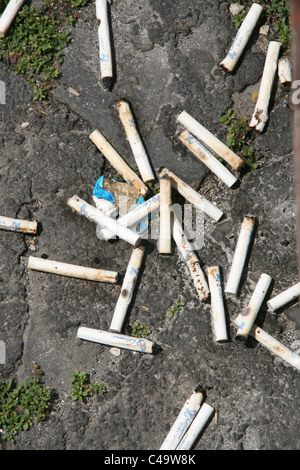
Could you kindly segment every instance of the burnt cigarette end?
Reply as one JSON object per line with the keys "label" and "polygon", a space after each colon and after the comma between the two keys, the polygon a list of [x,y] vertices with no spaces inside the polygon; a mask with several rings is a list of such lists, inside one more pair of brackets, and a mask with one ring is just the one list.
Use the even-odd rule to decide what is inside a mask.
{"label": "burnt cigarette end", "polygon": [[239,334],[236,334],[234,338],[235,338],[236,341],[244,344],[247,342],[247,337],[245,337]]}
{"label": "burnt cigarette end", "polygon": [[127,289],[123,289],[121,293],[122,297],[126,298],[127,297],[129,293]]}
{"label": "burnt cigarette end", "polygon": [[112,77],[104,77],[102,81],[103,81],[103,85],[105,89],[111,89],[113,84],[113,80]]}
{"label": "burnt cigarette end", "polygon": [[152,347],[152,353],[153,355],[157,355],[162,351],[162,347],[156,343],[154,343]]}

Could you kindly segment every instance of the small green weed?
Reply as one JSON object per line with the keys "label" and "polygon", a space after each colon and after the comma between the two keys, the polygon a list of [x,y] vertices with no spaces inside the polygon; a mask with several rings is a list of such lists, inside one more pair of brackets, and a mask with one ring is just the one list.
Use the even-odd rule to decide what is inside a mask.
{"label": "small green weed", "polygon": [[185,306],[185,302],[181,301],[178,298],[174,303],[168,310],[168,317],[171,318],[174,316],[178,315],[182,307]]}
{"label": "small green weed", "polygon": [[255,3],[259,3],[263,6],[267,24],[268,24],[276,31],[274,31],[277,36],[277,40],[280,41],[288,54],[291,50],[291,38],[290,15],[290,11],[289,0],[255,0]]}
{"label": "small green weed", "polygon": [[8,62],[13,68],[15,73],[24,75],[28,83],[34,85],[34,100],[39,100],[44,99],[58,77],[59,73],[59,66],[62,62],[61,51],[71,39],[69,32],[63,28],[60,22],[47,16],[37,9],[29,6],[25,5],[19,12],[13,24],[4,38],[0,39],[0,60]]}
{"label": "small green weed", "polygon": [[106,388],[102,382],[91,384],[88,380],[87,376],[85,372],[79,372],[76,370],[73,375],[72,379],[70,380],[72,387],[71,395],[74,401],[78,401],[83,402],[85,398],[90,397],[94,395],[99,395],[105,392]]}
{"label": "small green weed", "polygon": [[269,19],[274,23],[278,36],[279,40],[287,50],[289,53],[291,46],[291,39],[290,16],[290,11],[289,4],[288,0],[270,0],[266,2],[267,14],[269,15]]}
{"label": "small green weed", "polygon": [[75,8],[75,7],[79,7],[86,6],[92,0],[63,0],[64,3],[68,3],[69,5],[71,2],[71,6]]}
{"label": "small green weed", "polygon": [[140,338],[144,338],[150,335],[151,331],[151,330],[148,325],[144,325],[139,323],[140,322],[136,322],[132,325],[131,326],[131,330],[130,335],[136,337]]}
{"label": "small green weed", "polygon": [[258,165],[255,159],[253,146],[249,144],[249,138],[251,130],[248,124],[246,119],[243,119],[237,116],[236,112],[230,107],[225,114],[218,120],[222,123],[226,124],[228,127],[226,145],[235,152],[244,158],[244,160],[252,171],[256,169]]}
{"label": "small green weed", "polygon": [[24,381],[23,385],[14,386],[12,380],[5,383],[0,383],[0,439],[14,441],[14,437],[21,431],[26,430],[36,422],[45,420],[49,408],[49,404],[52,396],[51,390],[47,387],[39,385],[39,378],[34,377]]}
{"label": "small green weed", "polygon": [[234,18],[234,23],[236,27],[236,28],[240,28],[240,27],[244,20],[247,14],[247,11],[245,9],[241,11],[243,12],[234,15],[233,20]]}

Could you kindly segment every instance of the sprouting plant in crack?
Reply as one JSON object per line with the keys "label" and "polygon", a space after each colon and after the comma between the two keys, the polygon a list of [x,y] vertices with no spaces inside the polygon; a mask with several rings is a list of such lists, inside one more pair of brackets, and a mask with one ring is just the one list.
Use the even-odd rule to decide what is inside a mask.
{"label": "sprouting plant in crack", "polygon": [[83,402],[85,398],[91,397],[94,395],[99,395],[106,392],[106,388],[102,382],[94,383],[90,383],[87,376],[86,372],[80,372],[76,370],[73,374],[72,378],[70,381],[72,385],[71,395],[73,400]]}
{"label": "sprouting plant in crack", "polygon": [[[33,88],[33,100],[40,101],[46,99],[58,80],[62,61],[62,51],[72,39],[68,25],[73,24],[79,16],[79,8],[89,4],[92,0],[44,0],[41,10],[26,4],[22,6],[4,38],[0,38],[0,59],[13,69],[16,74],[22,75]],[[2,14],[9,0],[1,0],[0,5],[0,15]]]}
{"label": "sprouting plant in crack", "polygon": [[131,329],[130,335],[136,337],[140,338],[144,338],[148,336],[151,332],[151,330],[149,326],[144,324],[138,323],[140,322],[136,322],[132,325],[130,325],[130,331]]}
{"label": "sprouting plant in crack", "polygon": [[16,385],[10,380],[5,383],[0,383],[0,438],[3,440],[9,440],[13,442],[15,437],[19,432],[27,430],[36,422],[44,421],[49,413],[50,403],[52,396],[52,391],[47,387],[40,384],[38,378],[34,377],[24,380],[23,385]]}
{"label": "sprouting plant in crack", "polygon": [[228,126],[227,134],[226,139],[226,145],[231,149],[242,157],[248,166],[252,171],[256,169],[258,165],[255,158],[254,152],[254,148],[250,140],[251,129],[246,118],[240,118],[235,111],[230,107],[223,116],[218,120]]}
{"label": "sprouting plant in crack", "polygon": [[33,86],[34,91],[33,100],[39,100],[44,99],[47,95],[48,91],[52,88],[59,75],[59,66],[62,62],[61,52],[70,40],[70,35],[68,31],[64,29],[59,21],[52,19],[36,8],[25,5],[19,12],[4,38],[0,39],[0,60],[5,61],[11,66],[16,74],[20,74],[25,77],[28,83]]}
{"label": "sprouting plant in crack", "polygon": [[173,304],[168,310],[168,317],[171,318],[179,314],[180,311],[183,306],[185,306],[185,302],[180,300],[181,299],[177,299]]}

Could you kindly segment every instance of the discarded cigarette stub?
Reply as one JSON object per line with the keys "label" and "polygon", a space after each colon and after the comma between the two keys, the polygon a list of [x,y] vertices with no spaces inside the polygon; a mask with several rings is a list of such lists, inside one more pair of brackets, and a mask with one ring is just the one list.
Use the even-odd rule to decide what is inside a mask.
{"label": "discarded cigarette stub", "polygon": [[212,319],[215,337],[216,342],[226,342],[228,339],[225,311],[224,304],[222,289],[221,281],[220,270],[219,266],[213,266],[207,268],[208,279],[211,299]]}
{"label": "discarded cigarette stub", "polygon": [[0,229],[11,231],[26,233],[31,234],[36,234],[38,225],[36,221],[30,221],[0,216]]}
{"label": "discarded cigarette stub", "polygon": [[202,431],[214,412],[214,408],[204,402],[199,411],[191,424],[183,438],[175,450],[190,450],[201,432]]}
{"label": "discarded cigarette stub", "polygon": [[85,216],[88,219],[93,222],[101,225],[105,227],[112,232],[117,236],[122,239],[134,246],[138,246],[141,240],[138,234],[127,228],[122,226],[115,220],[106,215],[105,213],[93,206],[89,204],[82,199],[75,195],[67,201],[67,205],[81,215]]}
{"label": "discarded cigarette stub", "polygon": [[123,326],[127,311],[131,301],[142,263],[145,250],[145,247],[141,245],[140,247],[134,248],[129,261],[122,285],[120,295],[116,305],[115,309],[109,330],[115,332],[121,332]]}
{"label": "discarded cigarette stub", "polygon": [[[254,324],[251,331],[250,330],[250,335],[254,338],[267,349],[272,353],[291,365],[300,371],[300,354],[291,350],[280,342],[270,335],[264,330],[255,324]],[[239,314],[234,321],[234,324],[239,327],[244,320],[244,316],[241,314]]]}
{"label": "discarded cigarette stub", "polygon": [[219,157],[223,158],[235,171],[240,171],[245,164],[244,160],[241,158],[208,130],[201,124],[189,114],[185,110],[178,115],[177,119],[187,130],[206,146],[211,150]]}
{"label": "discarded cigarette stub", "polygon": [[255,219],[252,217],[245,216],[242,222],[240,231],[234,254],[232,263],[226,285],[225,292],[237,295],[239,285],[246,261],[247,256],[251,241],[254,230],[255,223]]}
{"label": "discarded cigarette stub", "polygon": [[117,103],[117,107],[119,114],[120,119],[122,123],[129,143],[134,157],[140,173],[144,182],[148,182],[155,179],[147,154],[140,136],[138,132],[134,117],[129,104],[126,100],[122,100]]}
{"label": "discarded cigarette stub", "polygon": [[100,23],[98,27],[99,54],[100,60],[100,67],[101,75],[105,88],[110,88],[112,84],[113,78],[112,51],[111,53],[111,40],[109,24],[108,17],[107,0],[96,0],[96,18]]}
{"label": "discarded cigarette stub", "polygon": [[14,19],[22,6],[25,2],[25,0],[10,0],[2,14],[2,15],[0,19],[0,37],[4,37],[11,25]]}
{"label": "discarded cigarette stub", "polygon": [[195,287],[197,291],[199,297],[201,301],[205,301],[208,297],[210,292],[203,270],[201,269],[200,262],[191,245],[188,240],[186,235],[175,213],[172,211],[171,215],[172,225],[172,235],[177,247],[183,258],[189,270]]}
{"label": "discarded cigarette stub", "polygon": [[188,131],[185,131],[180,134],[179,138],[182,143],[204,164],[219,178],[229,187],[231,187],[237,182],[237,178],[206,148]]}
{"label": "discarded cigarette stub", "polygon": [[167,168],[165,168],[160,172],[159,176],[161,179],[164,175],[168,175],[171,179],[172,187],[176,189],[182,196],[192,204],[214,220],[219,221],[222,217],[224,215],[222,211],[209,201],[201,195]]}
{"label": "discarded cigarette stub", "polygon": [[271,41],[269,44],[268,50],[265,62],[264,69],[259,91],[258,97],[253,115],[249,125],[257,130],[257,131],[262,132],[269,118],[269,104],[271,96],[274,81],[276,73],[278,66],[278,59],[281,46],[281,42]]}
{"label": "discarded cigarette stub", "polygon": [[175,450],[183,437],[185,433],[191,424],[199,410],[203,399],[203,393],[195,391],[193,393],[185,403],[176,419],[163,443],[160,448],[160,450]]}
{"label": "discarded cigarette stub", "polygon": [[290,58],[288,56],[284,56],[279,59],[278,64],[278,74],[280,81],[282,84],[291,83],[293,80],[292,71],[292,67]]}
{"label": "discarded cigarette stub", "polygon": [[171,210],[172,198],[171,193],[172,189],[170,176],[166,175],[160,179],[160,223],[159,246],[159,252],[162,254],[170,254],[172,251],[171,243],[172,239],[171,230]]}
{"label": "discarded cigarette stub", "polygon": [[224,67],[227,71],[232,72],[234,69],[249,40],[260,17],[263,10],[263,8],[261,5],[254,3],[251,7],[238,31],[234,40],[227,55],[220,65]]}
{"label": "discarded cigarette stub", "polygon": [[[123,216],[119,217],[117,220],[119,224],[125,227],[132,228],[136,227],[140,221],[141,221],[150,214],[154,213],[159,209],[160,205],[160,193],[154,196],[143,203],[139,205],[137,205],[134,209]],[[107,229],[102,229],[101,232],[102,235],[105,240],[108,240],[115,235]]]}
{"label": "discarded cigarette stub", "polygon": [[118,153],[101,133],[97,130],[94,130],[89,136],[92,141],[111,164],[123,177],[126,182],[135,188],[137,192],[140,196],[144,198],[148,192],[148,188],[144,183],[138,176],[129,166]]}
{"label": "discarded cigarette stub", "polygon": [[243,315],[243,320],[240,324],[235,336],[236,339],[246,341],[254,324],[262,304],[269,288],[272,280],[270,276],[266,274],[262,274],[252,295],[246,311],[245,315]]}
{"label": "discarded cigarette stub", "polygon": [[267,304],[268,308],[273,312],[279,309],[300,296],[300,282],[299,282],[279,294],[268,301]]}
{"label": "discarded cigarette stub", "polygon": [[154,353],[155,344],[153,341],[143,338],[134,337],[116,333],[84,327],[78,327],[77,338],[106,345],[108,346],[136,351],[150,354]]}
{"label": "discarded cigarette stub", "polygon": [[94,281],[100,282],[111,283],[117,283],[118,279],[118,274],[117,272],[81,266],[65,263],[55,261],[42,258],[34,257],[30,256],[28,262],[28,268],[39,271],[56,274],[64,276],[72,277]]}

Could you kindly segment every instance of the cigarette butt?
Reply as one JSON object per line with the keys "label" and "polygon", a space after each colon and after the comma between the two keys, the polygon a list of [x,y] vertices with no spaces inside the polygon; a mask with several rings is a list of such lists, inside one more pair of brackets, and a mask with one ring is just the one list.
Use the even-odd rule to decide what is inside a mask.
{"label": "cigarette butt", "polygon": [[177,118],[177,119],[187,130],[206,146],[211,150],[219,157],[225,160],[234,170],[239,171],[246,163],[235,153],[230,149],[222,142],[201,124],[195,119],[185,111],[182,111]]}
{"label": "cigarette butt", "polygon": [[[143,203],[136,206],[133,210],[122,216],[118,218],[118,223],[124,227],[133,228],[137,226],[140,221],[141,221],[150,214],[152,214],[158,210],[160,206],[160,194],[156,194],[156,195],[149,199]],[[102,237],[107,241],[115,235],[107,229],[102,229],[101,231]]]}
{"label": "cigarette butt", "polygon": [[172,211],[171,215],[172,217],[172,235],[179,251],[187,265],[188,268],[198,295],[201,301],[207,300],[210,291],[203,272],[200,266],[200,262],[187,238],[179,221],[174,212]]}
{"label": "cigarette butt", "polygon": [[206,148],[188,131],[185,131],[180,134],[179,138],[184,145],[203,163],[219,178],[229,187],[231,187],[237,182],[237,178]]}
{"label": "cigarette butt", "polygon": [[78,327],[77,338],[106,345],[108,346],[131,350],[145,353],[152,354],[154,351],[155,342],[151,341],[144,338],[139,338],[111,332],[84,327]]}
{"label": "cigarette butt", "polygon": [[139,246],[133,250],[127,268],[122,285],[120,295],[116,305],[110,327],[110,331],[117,332],[121,332],[128,308],[132,299],[135,287],[141,267],[145,250],[145,246]]}
{"label": "cigarette butt", "polygon": [[268,50],[266,58],[258,97],[253,115],[249,125],[257,130],[257,131],[262,132],[269,118],[269,104],[270,100],[275,77],[278,66],[278,59],[281,46],[281,42],[271,41],[269,44]]}
{"label": "cigarette butt", "polygon": [[122,239],[134,246],[138,246],[141,240],[138,234],[127,228],[122,226],[115,220],[106,215],[105,213],[93,206],[89,204],[82,199],[75,195],[67,201],[67,205],[78,213],[84,216],[91,221],[105,227],[112,232],[117,236]]}
{"label": "cigarette butt", "polygon": [[215,339],[218,342],[224,342],[228,340],[228,336],[227,329],[225,312],[221,281],[220,270],[219,266],[213,266],[207,268],[208,279],[211,299],[212,316]]}
{"label": "cigarette butt", "polygon": [[0,19],[0,37],[4,37],[5,36],[13,21],[15,17],[24,3],[26,1],[24,0],[10,0],[2,14],[1,18]]}
{"label": "cigarette butt", "polygon": [[148,188],[144,183],[129,166],[118,153],[101,133],[97,130],[95,130],[89,136],[92,141],[111,164],[123,177],[126,182],[135,188],[137,192],[140,196],[144,198],[148,192]]}
{"label": "cigarette butt", "polygon": [[220,64],[222,66],[228,71],[231,72],[233,71],[245,47],[249,40],[256,25],[263,10],[263,8],[261,5],[254,3],[249,10],[244,20],[237,33],[229,51],[226,57]]}
{"label": "cigarette butt", "polygon": [[191,449],[196,440],[203,429],[211,417],[214,411],[214,408],[204,402],[199,411],[191,424],[183,438],[175,450],[187,450]]}
{"label": "cigarette butt", "polygon": [[159,450],[176,450],[176,448],[194,419],[200,408],[201,404],[203,400],[203,393],[194,391],[193,393],[185,403],[176,419],[163,443]]}
{"label": "cigarette butt", "polygon": [[250,244],[254,230],[255,223],[255,219],[252,217],[245,216],[242,222],[240,231],[234,254],[232,263],[228,278],[226,285],[225,292],[230,293],[236,295],[237,293],[241,278],[244,268]]}
{"label": "cigarette butt", "polygon": [[278,74],[281,84],[290,83],[293,81],[292,72],[292,66],[289,57],[285,56],[284,56],[279,59],[278,64]]}
{"label": "cigarette butt", "polygon": [[202,211],[216,221],[219,221],[224,214],[221,210],[201,195],[167,168],[165,168],[160,172],[159,177],[161,178],[165,175],[170,176],[171,180],[172,187],[176,189],[183,197],[196,207]]}
{"label": "cigarette butt", "polygon": [[34,270],[66,276],[89,280],[93,281],[111,283],[117,283],[118,279],[118,273],[113,271],[104,270],[64,263],[46,259],[34,257],[30,256],[28,262],[28,268]]}
{"label": "cigarette butt", "polygon": [[30,221],[0,216],[0,229],[11,231],[26,233],[31,234],[36,234],[38,225],[36,221]]}
{"label": "cigarette butt", "polygon": [[172,186],[171,185],[171,181],[170,176],[166,175],[162,178],[160,178],[160,224],[159,247],[159,252],[162,254],[169,254],[172,252],[171,243],[172,236],[171,233],[171,206],[172,202],[171,193]]}
{"label": "cigarette butt", "polygon": [[122,100],[117,103],[117,107],[119,114],[120,119],[122,123],[129,143],[134,157],[140,173],[144,182],[148,182],[155,179],[147,154],[140,136],[138,132],[134,117],[128,102],[124,100]]}
{"label": "cigarette butt", "polygon": [[109,24],[108,17],[107,4],[107,0],[96,0],[96,17],[98,21],[100,21],[98,28],[99,54],[100,62],[100,69],[101,75],[105,88],[110,88],[112,84],[113,76],[112,54],[111,49],[111,40]]}
{"label": "cigarette butt", "polygon": [[272,311],[275,311],[284,306],[290,302],[294,300],[300,296],[300,282],[299,282],[279,294],[268,301],[267,304],[268,308]]}
{"label": "cigarette butt", "polygon": [[253,326],[262,304],[269,288],[272,280],[270,276],[266,274],[262,274],[259,280],[253,293],[247,308],[246,314],[243,316],[243,320],[240,324],[239,328],[235,336],[236,339],[245,341],[248,337]]}
{"label": "cigarette butt", "polygon": [[[267,349],[273,354],[277,356],[298,370],[300,370],[300,354],[295,352],[288,348],[280,342],[266,332],[266,331],[254,324],[251,331],[250,330],[250,335],[254,338]],[[234,321],[234,324],[239,327],[242,324],[244,317],[243,315],[239,314]]]}

